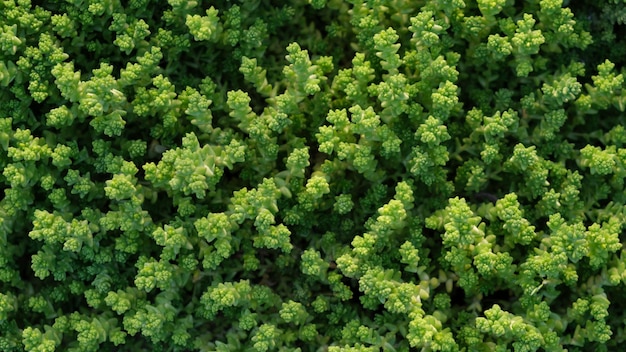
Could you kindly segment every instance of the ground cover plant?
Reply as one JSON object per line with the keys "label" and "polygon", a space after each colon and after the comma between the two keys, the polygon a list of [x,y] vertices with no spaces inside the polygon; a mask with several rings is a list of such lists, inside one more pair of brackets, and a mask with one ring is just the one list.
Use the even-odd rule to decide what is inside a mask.
{"label": "ground cover plant", "polygon": [[292,1],[74,0],[59,1],[1,0],[0,13],[0,351],[611,351],[625,344],[626,253],[624,249],[626,148],[624,76],[626,4],[622,1],[504,0],[296,0]]}

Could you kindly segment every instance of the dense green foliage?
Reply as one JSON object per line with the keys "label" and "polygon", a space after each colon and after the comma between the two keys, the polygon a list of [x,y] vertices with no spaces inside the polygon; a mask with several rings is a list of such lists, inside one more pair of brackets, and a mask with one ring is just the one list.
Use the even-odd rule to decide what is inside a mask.
{"label": "dense green foliage", "polygon": [[626,234],[626,91],[624,85],[626,2],[621,0],[572,1],[554,0],[296,0],[292,1],[82,0],[49,1],[4,0],[0,1],[0,351],[584,351],[615,350],[626,343]]}

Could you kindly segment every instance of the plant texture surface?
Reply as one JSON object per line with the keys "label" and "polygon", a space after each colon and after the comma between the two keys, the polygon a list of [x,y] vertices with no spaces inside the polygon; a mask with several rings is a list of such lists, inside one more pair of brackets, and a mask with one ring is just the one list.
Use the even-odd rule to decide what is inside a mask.
{"label": "plant texture surface", "polygon": [[298,351],[302,352],[427,351],[615,351],[626,343],[626,233],[626,91],[624,85],[626,3],[621,0],[576,1],[550,0],[296,0],[292,1],[80,0],[1,0],[0,5],[0,351]]}

